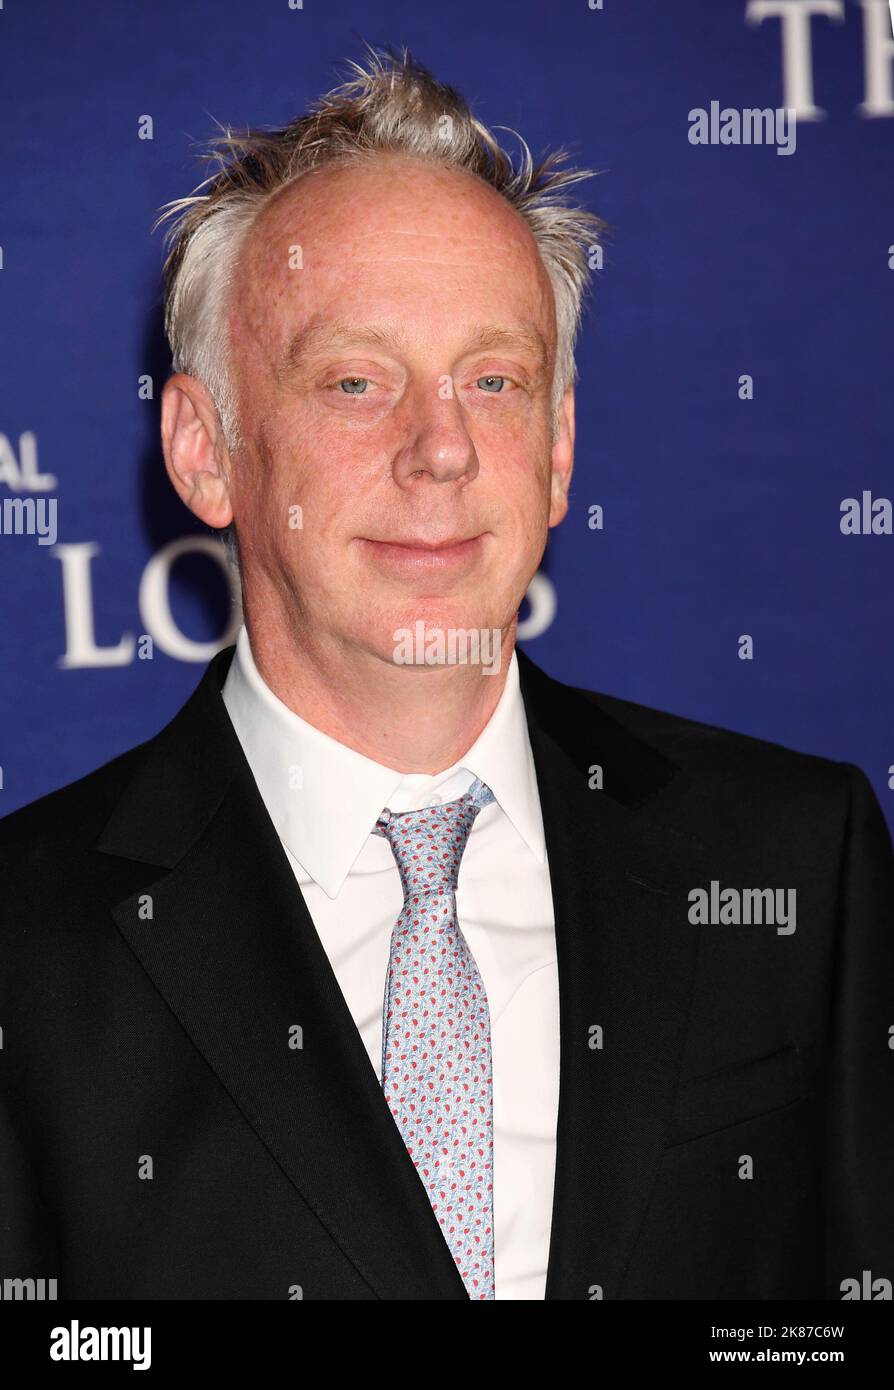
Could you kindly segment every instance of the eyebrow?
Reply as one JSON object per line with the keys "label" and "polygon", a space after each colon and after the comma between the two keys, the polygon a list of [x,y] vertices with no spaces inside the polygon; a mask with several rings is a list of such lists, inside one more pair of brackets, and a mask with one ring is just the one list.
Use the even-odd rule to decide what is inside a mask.
{"label": "eyebrow", "polygon": [[[388,349],[398,346],[403,339],[402,331],[368,325],[355,325],[338,320],[327,323],[313,325],[296,333],[290,340],[277,365],[277,376],[281,379],[301,366],[309,359],[327,350],[350,344]],[[472,325],[462,351],[502,348],[513,349],[521,348],[533,354],[543,366],[548,359],[547,345],[539,329],[532,323],[507,328],[496,325],[478,324]]]}

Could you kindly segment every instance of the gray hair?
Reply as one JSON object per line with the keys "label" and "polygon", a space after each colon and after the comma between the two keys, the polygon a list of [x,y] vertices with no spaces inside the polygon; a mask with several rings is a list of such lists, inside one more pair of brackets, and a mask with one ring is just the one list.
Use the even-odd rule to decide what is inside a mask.
{"label": "gray hair", "polygon": [[574,353],[594,251],[608,225],[600,217],[562,196],[568,185],[593,176],[596,171],[558,168],[569,156],[561,148],[535,164],[525,140],[517,136],[523,153],[517,169],[487,127],[475,118],[465,100],[410,56],[409,50],[379,52],[367,44],[367,65],[348,64],[356,75],[315,102],[307,114],[280,128],[236,131],[226,126],[201,157],[221,165],[189,195],[164,205],[153,229],[170,219],[166,234],[164,318],[175,370],[194,376],[208,388],[218,412],[224,441],[231,452],[242,446],[229,362],[226,306],[241,247],[255,220],[274,195],[309,172],[327,165],[356,162],[399,152],[476,175],[508,201],[530,227],[553,289],[557,324],[557,345],[552,397],[553,439],[557,438],[561,398],[577,376]]}

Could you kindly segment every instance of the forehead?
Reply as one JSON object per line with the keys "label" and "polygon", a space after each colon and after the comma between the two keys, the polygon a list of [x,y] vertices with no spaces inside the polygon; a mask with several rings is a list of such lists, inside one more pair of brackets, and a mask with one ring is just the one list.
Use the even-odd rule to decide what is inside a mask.
{"label": "forehead", "polygon": [[364,318],[424,312],[434,327],[440,313],[449,316],[467,296],[475,317],[498,312],[538,323],[547,342],[554,337],[554,308],[551,285],[530,228],[506,200],[473,175],[402,156],[385,156],[361,163],[327,167],[309,174],[274,197],[253,226],[240,253],[231,320],[239,332],[279,345],[295,326],[328,316]]}

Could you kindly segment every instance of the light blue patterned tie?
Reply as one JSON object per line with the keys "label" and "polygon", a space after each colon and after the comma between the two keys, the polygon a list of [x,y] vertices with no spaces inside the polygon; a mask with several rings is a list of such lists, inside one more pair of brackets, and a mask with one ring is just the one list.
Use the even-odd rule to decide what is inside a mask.
{"label": "light blue patterned tie", "polygon": [[462,798],[440,806],[395,815],[386,808],[373,829],[390,841],[404,890],[404,903],[392,935],[384,1005],[382,1083],[385,1098],[427,1191],[437,1220],[471,1299],[494,1299],[492,1064],[489,1008],[483,981],[458,923],[455,895],[461,859],[476,816],[494,797],[489,787],[477,778]]}

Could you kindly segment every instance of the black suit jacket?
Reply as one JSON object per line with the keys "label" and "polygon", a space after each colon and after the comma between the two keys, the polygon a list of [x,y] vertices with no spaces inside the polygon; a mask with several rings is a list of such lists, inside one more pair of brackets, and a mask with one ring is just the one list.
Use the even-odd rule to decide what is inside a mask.
{"label": "black suit jacket", "polygon": [[[519,652],[520,676],[542,803],[555,912],[559,975],[561,1073],[548,1299],[840,1298],[842,1279],[894,1278],[894,935],[894,874],[889,836],[867,779],[859,770],[555,682]],[[59,1298],[465,1299],[464,1288],[388,1108],[220,698],[232,647],[214,658],[189,703],[155,739],[0,822],[0,1027],[0,1278],[57,1277]],[[796,932],[784,936],[771,925],[693,925],[688,893],[715,880],[722,887],[796,889]],[[591,768],[600,766],[604,790],[591,789]]]}

